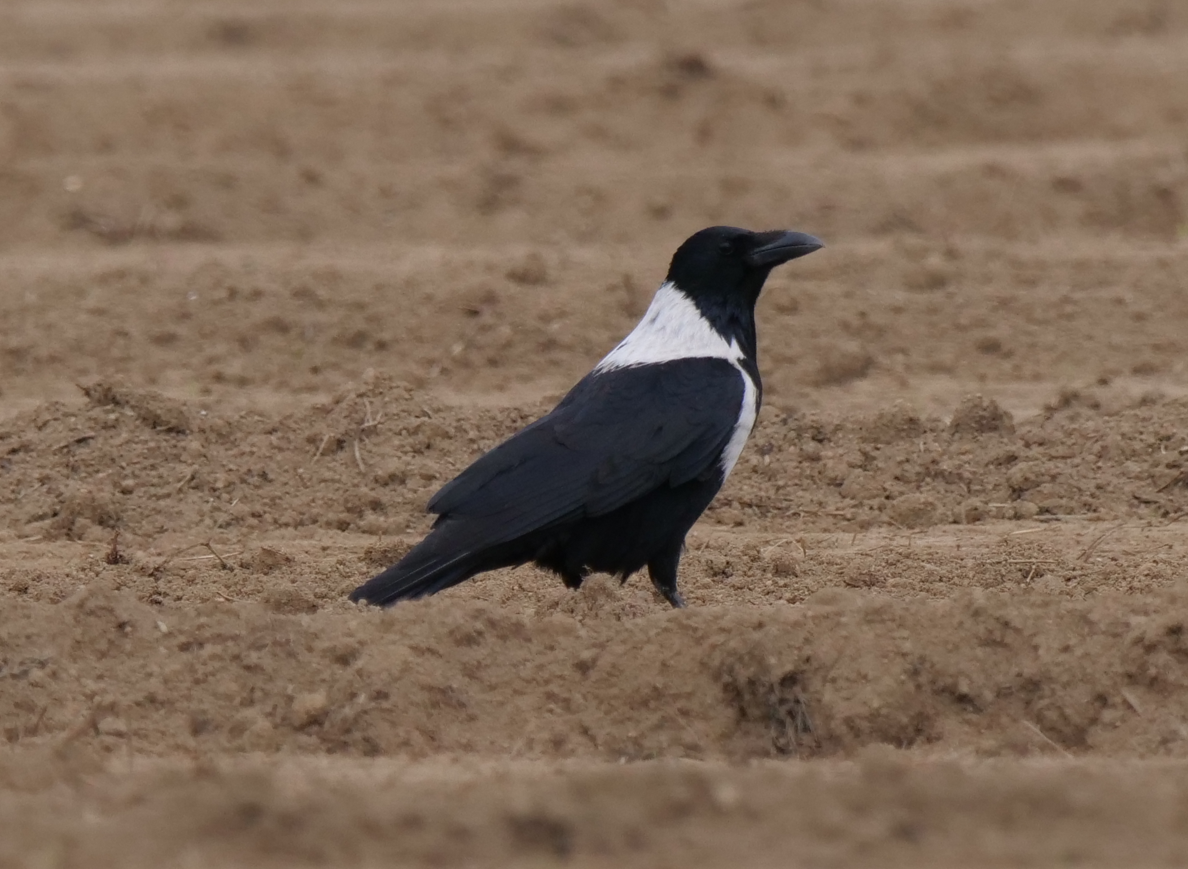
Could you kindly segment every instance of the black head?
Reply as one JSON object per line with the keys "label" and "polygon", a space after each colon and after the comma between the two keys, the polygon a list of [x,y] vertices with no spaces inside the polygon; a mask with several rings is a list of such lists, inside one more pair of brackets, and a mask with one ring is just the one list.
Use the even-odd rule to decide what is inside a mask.
{"label": "black head", "polygon": [[704,229],[691,236],[678,248],[671,261],[667,278],[704,309],[721,304],[734,309],[740,303],[752,310],[767,277],[774,267],[822,248],[824,244],[814,237],[803,233],[787,231],[754,232],[735,227],[716,226]]}

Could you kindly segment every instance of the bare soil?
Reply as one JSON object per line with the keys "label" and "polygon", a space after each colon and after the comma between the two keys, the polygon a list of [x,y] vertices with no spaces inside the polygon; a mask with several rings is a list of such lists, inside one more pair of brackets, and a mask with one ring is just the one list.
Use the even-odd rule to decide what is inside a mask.
{"label": "bare soil", "polygon": [[[0,867],[397,865],[554,866],[1174,866],[1188,861],[1188,197],[1188,8],[1161,0],[744,2],[709,0],[358,2],[10,0],[0,8]],[[545,410],[634,324],[681,239],[714,222],[812,231],[829,247],[774,274],[759,308],[766,407],[735,474],[691,536],[681,580],[690,608],[671,612],[643,582],[595,578],[576,594],[531,568],[490,574],[432,599],[380,612],[346,603],[348,590],[401,555],[428,526],[424,501],[468,461]]]}

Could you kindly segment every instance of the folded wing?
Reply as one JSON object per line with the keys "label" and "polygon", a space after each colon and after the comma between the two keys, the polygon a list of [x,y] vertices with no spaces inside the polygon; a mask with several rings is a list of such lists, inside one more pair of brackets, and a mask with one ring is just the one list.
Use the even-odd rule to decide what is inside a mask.
{"label": "folded wing", "polygon": [[480,458],[432,498],[427,508],[444,519],[469,517],[488,530],[487,544],[510,541],[521,535],[559,523],[607,514],[663,486],[675,486],[720,471],[718,463],[738,419],[744,395],[743,374],[726,359],[697,358],[591,374],[573,389],[554,410]]}

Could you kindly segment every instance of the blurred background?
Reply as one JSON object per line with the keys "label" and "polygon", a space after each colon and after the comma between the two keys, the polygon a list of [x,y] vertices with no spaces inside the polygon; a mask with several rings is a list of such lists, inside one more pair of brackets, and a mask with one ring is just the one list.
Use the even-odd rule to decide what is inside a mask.
{"label": "blurred background", "polygon": [[829,250],[775,274],[760,309],[762,365],[771,401],[786,406],[863,405],[899,397],[941,412],[974,388],[1023,413],[1038,410],[1059,388],[1106,384],[1123,390],[1177,389],[1188,357],[1188,7],[1171,0],[831,0],[315,2],[6,1],[0,15],[0,412],[11,413],[45,397],[75,395],[73,381],[99,371],[175,394],[272,403],[329,392],[371,367],[444,397],[504,395],[509,402],[563,391],[634,324],[681,239],[709,223],[796,228],[822,236]]}

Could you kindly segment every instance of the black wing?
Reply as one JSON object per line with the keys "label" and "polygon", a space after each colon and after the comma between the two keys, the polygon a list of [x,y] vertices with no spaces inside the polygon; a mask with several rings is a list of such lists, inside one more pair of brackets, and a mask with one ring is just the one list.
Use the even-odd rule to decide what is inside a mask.
{"label": "black wing", "polygon": [[480,520],[502,542],[559,522],[606,514],[660,487],[678,485],[719,471],[718,462],[738,420],[745,391],[742,373],[725,359],[700,358],[620,369],[587,376],[549,413],[480,458],[432,498],[427,508],[443,518],[470,517]]}

